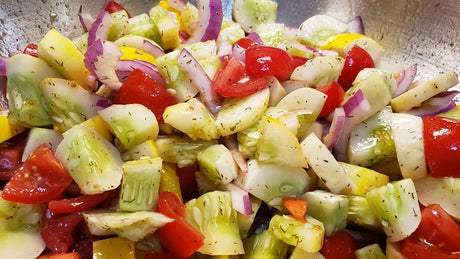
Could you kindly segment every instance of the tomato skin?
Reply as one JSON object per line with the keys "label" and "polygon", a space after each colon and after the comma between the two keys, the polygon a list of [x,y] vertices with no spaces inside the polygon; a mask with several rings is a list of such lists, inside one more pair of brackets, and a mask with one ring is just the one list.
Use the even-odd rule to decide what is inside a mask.
{"label": "tomato skin", "polygon": [[355,46],[346,54],[344,66],[340,76],[338,79],[338,83],[342,86],[345,91],[350,88],[357,75],[362,69],[367,68],[375,68],[374,62],[372,58],[367,51],[358,46]]}
{"label": "tomato skin", "polygon": [[135,69],[128,77],[126,80],[116,93],[114,99],[114,104],[127,104],[136,103],[141,104],[147,107],[155,114],[156,118],[159,122],[163,122],[163,113],[166,107],[173,105],[177,103],[174,97],[163,87],[157,82],[139,69]]}
{"label": "tomato skin", "polygon": [[107,199],[114,191],[107,191],[99,194],[91,195],[81,195],[77,197],[73,198],[57,200],[53,200],[48,203],[48,207],[51,212],[56,213],[70,213],[82,211],[92,208]]}
{"label": "tomato skin", "polygon": [[328,116],[331,113],[338,107],[339,107],[342,102],[344,98],[344,91],[340,84],[337,83],[337,82],[333,82],[325,86],[317,87],[316,90],[320,91],[328,96],[320,113],[318,116],[319,118]]}
{"label": "tomato skin", "polygon": [[355,255],[356,245],[355,241],[351,235],[344,231],[341,230],[328,237],[325,237],[324,241],[323,246],[320,251],[326,259],[333,259],[337,258],[346,259],[352,259],[357,257]]}
{"label": "tomato skin", "polygon": [[250,76],[268,76],[272,75],[276,77],[279,81],[283,81],[288,79],[293,71],[295,67],[294,58],[285,51],[281,49],[275,47],[265,46],[256,46],[247,49],[245,53],[247,73]]}
{"label": "tomato skin", "polygon": [[131,18],[131,16],[126,10],[125,8],[116,2],[114,1],[109,1],[106,5],[104,9],[105,10],[110,13],[113,13],[119,11],[124,10],[126,11],[128,15],[128,18]]}
{"label": "tomato skin", "polygon": [[296,67],[301,66],[305,64],[309,59],[305,57],[297,56],[292,56],[292,57],[294,61],[294,68],[298,68]]}
{"label": "tomato skin", "polygon": [[38,58],[38,45],[36,44],[31,43],[29,44],[24,48],[23,53]]}
{"label": "tomato skin", "polygon": [[194,253],[203,245],[204,237],[202,234],[186,221],[185,216],[185,208],[177,195],[171,192],[160,192],[159,194],[157,212],[161,213],[175,220],[156,230],[155,234],[160,240],[161,245],[171,253],[172,253],[180,258],[188,258]]}
{"label": "tomato skin", "polygon": [[440,205],[436,204],[432,204],[422,209],[422,219],[417,229],[407,238],[402,242],[403,246],[402,253],[408,258],[460,258],[460,226],[444,211]]}
{"label": "tomato skin", "polygon": [[250,38],[245,37],[238,40],[233,44],[235,44],[245,49],[252,47],[260,45],[258,44]]}
{"label": "tomato skin", "polygon": [[248,77],[246,74],[246,69],[244,64],[236,59],[233,56],[230,60],[225,60],[215,75],[212,82],[212,86],[215,91],[226,97],[241,97],[249,95],[254,93],[267,87],[269,82],[266,78],[260,77]]}
{"label": "tomato skin", "polygon": [[72,233],[79,224],[83,219],[83,216],[79,213],[74,213],[63,216],[59,216],[53,213],[49,210],[46,210],[42,217],[41,226],[41,235],[47,247],[55,254],[66,253],[68,252],[73,244],[74,239]]}
{"label": "tomato skin", "polygon": [[428,116],[423,118],[423,131],[425,155],[427,164],[429,171],[431,177],[460,177],[460,163],[458,163],[458,159],[460,156],[460,121],[450,118],[435,116]]}
{"label": "tomato skin", "polygon": [[5,186],[2,195],[5,200],[29,204],[36,204],[46,202],[56,198],[64,192],[68,185],[72,182],[72,178],[70,175],[59,162],[50,148],[43,144],[35,150],[23,164],[16,170],[14,175]]}

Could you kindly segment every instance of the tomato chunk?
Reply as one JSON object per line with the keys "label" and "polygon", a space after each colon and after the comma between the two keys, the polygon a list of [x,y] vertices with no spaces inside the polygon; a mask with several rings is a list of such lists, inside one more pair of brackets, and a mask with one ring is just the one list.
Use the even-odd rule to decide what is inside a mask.
{"label": "tomato chunk", "polygon": [[427,164],[429,171],[431,177],[460,177],[460,164],[458,160],[460,157],[460,120],[437,116],[428,116],[423,118],[423,131],[425,155]]}
{"label": "tomato chunk", "polygon": [[188,258],[194,253],[203,245],[204,237],[202,234],[186,221],[185,216],[185,208],[177,195],[171,192],[160,192],[158,199],[158,206],[156,211],[176,220],[169,223],[158,229],[157,229],[155,233],[160,240],[162,246],[175,255],[181,258]]}
{"label": "tomato chunk", "polygon": [[43,144],[34,151],[29,157],[15,173],[8,183],[6,184],[2,193],[2,197],[6,200],[29,204],[36,204],[46,202],[56,198],[64,192],[68,185],[72,182],[72,178],[70,175],[59,162],[50,148]]}
{"label": "tomato chunk", "polygon": [[102,193],[93,195],[81,195],[77,197],[73,198],[57,200],[53,200],[48,203],[48,207],[51,212],[56,213],[70,213],[82,211],[92,208],[107,199],[114,191],[107,191]]}
{"label": "tomato chunk", "polygon": [[41,228],[41,235],[46,245],[53,253],[58,254],[63,253],[67,253],[73,244],[74,239],[72,233],[83,219],[83,216],[79,213],[74,213],[63,216],[59,216],[53,213],[49,210],[47,210],[42,217]]}
{"label": "tomato chunk", "polygon": [[135,69],[128,77],[126,80],[116,93],[114,99],[114,103],[119,104],[127,104],[136,103],[141,104],[147,107],[155,114],[156,118],[159,122],[163,122],[163,113],[166,107],[177,103],[174,97],[163,87],[157,82],[139,69]]}
{"label": "tomato chunk", "polygon": [[408,258],[460,258],[460,226],[444,211],[440,205],[436,204],[433,204],[426,207],[422,210],[422,219],[417,229],[407,238],[403,242],[403,246],[402,253]]}
{"label": "tomato chunk", "polygon": [[342,102],[344,98],[344,91],[342,87],[337,82],[333,82],[325,86],[317,87],[316,90],[320,91],[328,96],[319,115],[319,118],[328,116],[331,113],[338,107],[339,107]]}
{"label": "tomato chunk", "polygon": [[26,54],[30,55],[31,56],[39,58],[38,57],[38,45],[36,44],[31,43],[29,44],[24,48],[23,53]]}
{"label": "tomato chunk", "polygon": [[334,258],[351,259],[356,258],[355,254],[356,246],[355,241],[351,235],[344,231],[341,230],[328,237],[325,237],[323,247],[321,248],[321,252],[326,259],[336,259]]}
{"label": "tomato chunk", "polygon": [[342,86],[345,91],[350,88],[357,75],[362,69],[367,68],[374,68],[375,66],[374,62],[372,58],[367,51],[358,46],[355,46],[346,54],[344,66],[340,76],[337,82]]}
{"label": "tomato chunk", "polygon": [[245,37],[238,40],[233,44],[235,44],[245,49],[252,47],[260,45],[258,44],[253,40],[249,38]]}
{"label": "tomato chunk", "polygon": [[104,8],[107,12],[112,13],[119,11],[123,11],[122,10],[126,11],[128,15],[128,18],[131,18],[131,16],[126,10],[125,8],[116,2],[114,1],[109,1]]}
{"label": "tomato chunk", "polygon": [[278,80],[283,81],[289,78],[295,67],[295,63],[293,58],[285,51],[281,49],[275,47],[265,46],[256,46],[247,49],[245,53],[247,72],[248,76],[267,76],[274,75]]}

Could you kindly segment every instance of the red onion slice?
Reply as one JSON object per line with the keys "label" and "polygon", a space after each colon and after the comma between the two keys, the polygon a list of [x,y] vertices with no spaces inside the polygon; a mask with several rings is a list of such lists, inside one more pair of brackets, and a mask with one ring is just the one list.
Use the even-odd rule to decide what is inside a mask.
{"label": "red onion slice", "polygon": [[400,72],[398,77],[396,79],[397,86],[394,93],[393,94],[393,98],[397,97],[398,96],[407,91],[414,80],[415,77],[417,72],[417,64],[412,65],[412,66],[407,68]]}
{"label": "red onion slice", "polygon": [[420,116],[418,117],[432,116],[436,115],[440,113],[446,112],[456,107],[456,105],[453,100],[459,92],[454,90],[452,91],[446,91],[439,94],[433,97],[422,103],[422,106],[417,108],[412,109],[403,113],[407,113],[413,115]]}
{"label": "red onion slice", "polygon": [[264,45],[264,44],[260,36],[258,36],[260,35],[254,32],[250,32],[252,33],[249,33],[246,37],[252,40],[256,43],[260,45]]}
{"label": "red onion slice", "polygon": [[92,45],[92,43],[98,40],[105,40],[108,38],[108,34],[111,26],[112,26],[112,19],[110,15],[107,11],[103,10],[98,14],[98,15],[96,19],[92,24],[89,30],[88,39],[88,47]]}
{"label": "red onion slice", "polygon": [[117,91],[122,85],[115,71],[120,58],[123,54],[117,46],[113,42],[97,40],[90,46],[88,48],[85,54],[84,64],[87,68],[96,78],[107,86]]}
{"label": "red onion slice", "polygon": [[117,75],[119,79],[123,82],[130,73],[135,69],[139,69],[148,75],[164,87],[166,87],[166,84],[160,73],[158,72],[157,67],[153,64],[146,61],[140,60],[120,60],[117,65],[116,70]]}
{"label": "red onion slice", "polygon": [[350,134],[354,127],[358,124],[370,116],[371,106],[360,89],[354,95],[347,100],[343,106],[346,115],[341,134],[338,141],[335,145],[333,150],[336,157],[338,161],[346,162],[348,158],[347,157],[347,148]]}
{"label": "red onion slice", "polygon": [[94,22],[94,19],[90,13],[79,13],[78,15],[80,23],[84,31],[84,32],[88,32],[91,26]]}
{"label": "red onion slice", "polygon": [[209,40],[217,40],[220,32],[223,19],[223,13],[222,4],[221,0],[198,0],[199,19],[197,28],[190,37],[187,41],[187,43],[202,42]]}
{"label": "red onion slice", "polygon": [[179,0],[167,0],[167,4],[178,11],[182,11],[185,7],[186,5],[183,1]]}
{"label": "red onion slice", "polygon": [[231,193],[232,201],[232,207],[237,211],[245,215],[249,215],[253,214],[253,212],[249,194],[248,192],[235,185],[236,184],[229,183],[227,186]]}
{"label": "red onion slice", "polygon": [[6,76],[6,59],[0,58],[0,76]]}
{"label": "red onion slice", "polygon": [[234,43],[232,47],[232,57],[233,57],[239,61],[245,63],[245,53],[246,49],[235,43]]}
{"label": "red onion slice", "polygon": [[240,169],[242,173],[247,173],[248,171],[248,165],[246,160],[242,153],[239,150],[238,141],[236,135],[231,135],[222,138],[224,145],[230,150],[234,160]]}
{"label": "red onion slice", "polygon": [[345,118],[346,118],[344,108],[340,107],[336,108],[333,114],[332,122],[328,132],[323,138],[323,142],[330,150],[337,143],[341,135],[344,126]]}
{"label": "red onion slice", "polygon": [[200,96],[202,100],[207,107],[213,114],[217,114],[221,107],[221,101],[218,95],[212,88],[211,84],[211,80],[206,73],[202,67],[189,51],[185,47],[179,55],[178,60],[179,65],[187,74],[191,80],[193,85],[195,86],[200,93]]}
{"label": "red onion slice", "polygon": [[360,17],[362,16],[355,16],[348,24],[348,32],[351,33],[365,34],[365,31],[362,18]]}
{"label": "red onion slice", "polygon": [[152,42],[144,38],[142,47],[141,49],[150,54],[156,58],[165,54],[163,49],[157,45],[153,44]]}

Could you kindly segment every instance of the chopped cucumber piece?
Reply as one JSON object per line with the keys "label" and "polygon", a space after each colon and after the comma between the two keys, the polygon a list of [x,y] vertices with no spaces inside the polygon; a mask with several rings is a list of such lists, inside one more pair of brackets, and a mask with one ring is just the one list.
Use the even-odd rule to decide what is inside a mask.
{"label": "chopped cucumber piece", "polygon": [[153,209],[157,201],[160,183],[162,166],[162,158],[150,158],[148,159],[143,159],[125,162],[122,166],[123,174],[123,179],[121,187],[119,203],[120,209],[126,211],[140,211],[144,210],[148,211]]}
{"label": "chopped cucumber piece", "polygon": [[337,161],[329,150],[313,132],[301,142],[301,146],[309,164],[315,173],[328,188],[332,193],[339,194],[346,194],[351,192],[356,189],[356,186],[348,174]]}
{"label": "chopped cucumber piece", "polygon": [[396,113],[391,114],[391,125],[398,163],[403,178],[410,178],[415,181],[424,177],[428,174],[426,165],[424,148],[423,133],[423,121],[421,117],[408,114]]}
{"label": "chopped cucumber piece", "polygon": [[67,79],[78,82],[81,86],[85,88],[89,87],[88,75],[89,77],[90,72],[86,67],[84,63],[84,55],[71,41],[60,33],[55,29],[51,29],[41,40],[38,44],[38,54],[39,58],[45,61],[52,66]]}
{"label": "chopped cucumber piece", "polygon": [[382,250],[378,244],[373,244],[366,246],[359,249],[355,250],[355,254],[357,259],[386,259],[386,257]]}
{"label": "chopped cucumber piece", "polygon": [[413,181],[409,178],[389,183],[385,186],[378,187],[366,193],[366,197],[372,210],[380,221],[388,238],[392,242],[399,241],[410,235],[418,226],[421,220],[421,214],[416,191]]}
{"label": "chopped cucumber piece", "polygon": [[233,4],[233,17],[243,28],[248,33],[253,31],[259,24],[272,23],[276,21],[277,2],[272,1],[268,0],[235,0]]}
{"label": "chopped cucumber piece", "polygon": [[117,11],[110,14],[112,22],[112,25],[109,30],[108,35],[108,40],[113,41],[114,41],[130,33],[129,18],[129,17],[128,13],[124,10],[119,10],[121,11]]}
{"label": "chopped cucumber piece", "polygon": [[149,14],[151,19],[155,24],[158,29],[161,39],[163,49],[167,50],[171,50],[175,48],[180,45],[179,30],[179,25],[176,19],[172,19],[169,11],[162,7],[157,5],[150,9]]}
{"label": "chopped cucumber piece", "polygon": [[386,185],[389,181],[389,177],[386,175],[378,172],[371,169],[342,162],[339,163],[356,186],[356,188],[349,194],[363,195],[370,190],[374,188]]}
{"label": "chopped cucumber piece", "polygon": [[449,215],[458,220],[460,220],[460,178],[449,177],[437,178],[430,177],[426,177],[415,181],[415,187],[417,191],[417,195],[420,203],[427,207],[430,204],[439,204]]}
{"label": "chopped cucumber piece", "polygon": [[81,123],[97,115],[97,107],[98,101],[103,100],[103,98],[89,92],[80,86],[77,82],[59,78],[46,78],[40,83],[40,87],[49,108],[49,112],[52,120],[54,130],[61,133],[69,129],[73,126]]}
{"label": "chopped cucumber piece", "polygon": [[158,136],[159,128],[156,118],[152,111],[140,104],[128,104],[124,105],[112,105],[103,110],[99,111],[99,115],[105,120],[115,135],[126,149],[130,149],[137,145],[142,143],[149,139],[155,140]]}
{"label": "chopped cucumber piece", "polygon": [[311,180],[305,170],[299,167],[293,167],[270,164],[262,164],[255,160],[250,160],[248,163],[248,172],[244,174],[240,174],[235,181],[236,184],[256,197],[268,203],[275,199],[281,199],[282,197],[293,196],[301,196],[307,189]]}
{"label": "chopped cucumber piece", "polygon": [[346,196],[329,193],[321,190],[317,190],[308,192],[301,196],[307,201],[307,213],[314,218],[322,222],[325,230],[325,234],[329,236],[333,234],[337,231],[342,229],[346,227],[347,222],[348,204],[348,200]]}
{"label": "chopped cucumber piece", "polygon": [[97,212],[83,213],[84,218],[92,235],[117,235],[133,241],[138,241],[150,234],[154,233],[156,229],[168,223],[174,221],[160,213],[149,211],[140,211],[138,212]]}
{"label": "chopped cucumber piece", "polygon": [[302,43],[310,45],[314,47],[320,47],[329,37],[346,32],[348,29],[348,25],[328,15],[316,15],[311,17],[306,20],[300,25],[299,30],[296,37]]}
{"label": "chopped cucumber piece", "polygon": [[9,110],[8,120],[13,124],[27,127],[36,126],[47,126],[52,124],[47,105],[39,86],[40,82],[47,77],[61,77],[58,72],[44,61],[26,54],[18,54],[11,57],[6,61],[7,81],[7,94]]}
{"label": "chopped cucumber piece", "polygon": [[109,190],[116,189],[120,184],[122,176],[122,171],[121,167],[123,163],[119,151],[109,142],[103,137],[96,132],[81,124],[73,127],[64,133],[64,138],[56,149],[56,156],[78,185],[83,194],[97,194]]}
{"label": "chopped cucumber piece", "polygon": [[234,180],[238,175],[238,169],[236,164],[230,151],[224,145],[220,144],[216,144],[208,147],[198,153],[197,158],[201,171],[205,175],[215,183],[227,184]]}
{"label": "chopped cucumber piece", "polygon": [[307,162],[299,142],[297,138],[288,128],[278,121],[268,116],[264,116],[259,123],[260,123],[260,137],[257,144],[256,158],[259,162],[263,163],[281,165],[296,167],[308,167]]}
{"label": "chopped cucumber piece", "polygon": [[303,222],[292,217],[287,215],[274,215],[270,221],[269,228],[269,232],[286,243],[290,245],[298,247],[308,252],[318,252],[321,248],[323,244],[324,234],[325,233],[323,225],[321,222],[313,218],[306,216],[306,222]]}
{"label": "chopped cucumber piece", "polygon": [[216,123],[215,118],[205,106],[205,105],[196,98],[192,98],[185,102],[181,102],[167,107],[163,114],[164,121],[178,130],[184,133],[192,139],[199,139],[210,140],[220,138],[220,132]]}
{"label": "chopped cucumber piece", "polygon": [[[237,41],[238,40],[245,37],[245,33],[241,27],[240,23],[235,23],[230,21],[226,19],[224,19],[224,23],[223,24],[217,40],[217,44],[218,46],[222,46],[223,44],[227,44],[231,45]],[[225,21],[228,21],[228,26],[224,27],[225,23]]]}
{"label": "chopped cucumber piece", "polygon": [[366,198],[361,196],[355,195],[348,195],[348,211],[347,222],[368,228],[376,227],[381,229],[381,224],[374,213],[371,209],[369,203]]}
{"label": "chopped cucumber piece", "polygon": [[22,161],[24,162],[34,150],[40,146],[40,145],[45,144],[49,147],[55,152],[57,147],[62,140],[63,139],[62,135],[51,129],[41,128],[34,127],[30,129],[27,139],[26,145],[25,145],[22,157]]}
{"label": "chopped cucumber piece", "polygon": [[459,83],[457,74],[453,71],[448,71],[433,78],[425,82],[420,82],[414,87],[402,94],[392,100],[391,101],[391,106],[395,112],[400,112],[407,111],[425,101],[431,97],[454,86]]}
{"label": "chopped cucumber piece", "polygon": [[269,46],[277,47],[278,44],[282,44],[286,41],[286,37],[284,34],[285,27],[284,24],[276,23],[263,23],[265,24],[260,24],[255,27],[255,31],[260,37],[264,44],[264,45]]}
{"label": "chopped cucumber piece", "polygon": [[188,222],[202,233],[205,237],[204,244],[198,251],[198,252],[209,255],[231,255],[244,254],[244,249],[242,241],[239,234],[239,230],[237,222],[237,213],[232,207],[232,202],[230,192],[215,191],[206,193],[195,199],[188,201],[185,205],[186,216]]}
{"label": "chopped cucumber piece", "polygon": [[84,53],[87,51],[88,45],[88,35],[90,35],[86,32],[72,39],[72,43],[81,51]]}
{"label": "chopped cucumber piece", "polygon": [[148,14],[144,13],[141,14],[133,17],[128,20],[128,25],[130,28],[130,34],[132,35],[136,35],[151,39],[152,40],[158,43],[161,43],[161,39],[159,31],[155,24],[151,19]]}
{"label": "chopped cucumber piece", "polygon": [[395,144],[393,138],[391,123],[392,112],[391,107],[387,106],[369,118],[355,126],[350,135],[348,150],[348,158],[350,163],[353,164],[367,167],[380,162],[391,160],[396,158],[396,153]]}
{"label": "chopped cucumber piece", "polygon": [[222,136],[227,136],[245,129],[249,127],[261,119],[267,109],[270,95],[269,89],[263,89],[263,90],[242,98],[226,98],[222,104],[222,107],[217,116],[217,124],[221,132]]}
{"label": "chopped cucumber piece", "polygon": [[460,110],[459,108],[455,108],[443,113],[438,114],[438,116],[446,117],[455,119],[460,120]]}
{"label": "chopped cucumber piece", "polygon": [[[43,204],[24,204],[7,201],[0,197],[0,244],[1,258],[35,258],[39,256],[46,247],[45,243],[42,239],[40,233],[40,225],[41,213],[44,209]],[[27,246],[27,250],[23,248]]]}
{"label": "chopped cucumber piece", "polygon": [[218,143],[214,140],[210,141],[200,140],[193,140],[189,138],[185,137],[173,136],[161,136],[156,140],[156,144],[159,150],[161,158],[166,162],[178,164],[178,167],[183,167],[195,163],[197,158],[197,154],[201,151],[212,145]]}
{"label": "chopped cucumber piece", "polygon": [[250,159],[256,158],[255,157],[255,156],[257,149],[258,140],[259,140],[261,136],[260,131],[260,121],[247,128],[241,131],[237,132],[237,138],[239,145],[239,150],[243,155],[244,156]]}
{"label": "chopped cucumber piece", "polygon": [[122,155],[123,161],[138,160],[138,159],[147,158],[153,158],[160,157],[160,154],[157,146],[156,145],[155,141],[154,141],[150,139],[130,149],[124,153]]}
{"label": "chopped cucumber piece", "polygon": [[342,71],[344,65],[345,59],[341,57],[335,56],[327,56],[323,57],[319,57],[308,60],[305,64],[300,66],[295,69],[291,75],[290,80],[305,81],[309,82],[312,86],[322,86],[327,85],[335,81],[337,81]]}
{"label": "chopped cucumber piece", "polygon": [[289,245],[279,239],[272,234],[268,229],[262,232],[254,235],[245,240],[244,246],[245,248],[245,255],[241,258],[248,259],[257,259],[261,258],[268,259],[274,259],[285,258],[288,251]]}

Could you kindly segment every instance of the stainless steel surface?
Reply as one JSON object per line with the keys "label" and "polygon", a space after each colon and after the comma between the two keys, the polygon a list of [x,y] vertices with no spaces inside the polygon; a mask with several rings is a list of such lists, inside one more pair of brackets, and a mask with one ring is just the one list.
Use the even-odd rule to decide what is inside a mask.
{"label": "stainless steel surface", "polygon": [[[418,63],[420,78],[427,78],[446,70],[454,70],[458,73],[460,69],[459,63],[460,57],[460,1],[455,0],[327,0],[278,0],[278,21],[290,25],[298,25],[308,17],[317,14],[329,14],[346,22],[357,15],[362,15],[365,24],[366,34],[378,40],[387,51],[386,57],[398,61],[403,67]],[[6,57],[23,48],[28,42],[36,42],[52,27],[57,28],[67,36],[72,37],[81,32],[77,16],[80,9],[96,14],[107,1],[101,0],[0,0],[0,56]],[[147,0],[119,0],[133,15],[148,11],[157,1]],[[224,12],[226,16],[231,16],[232,1],[224,1]]]}

